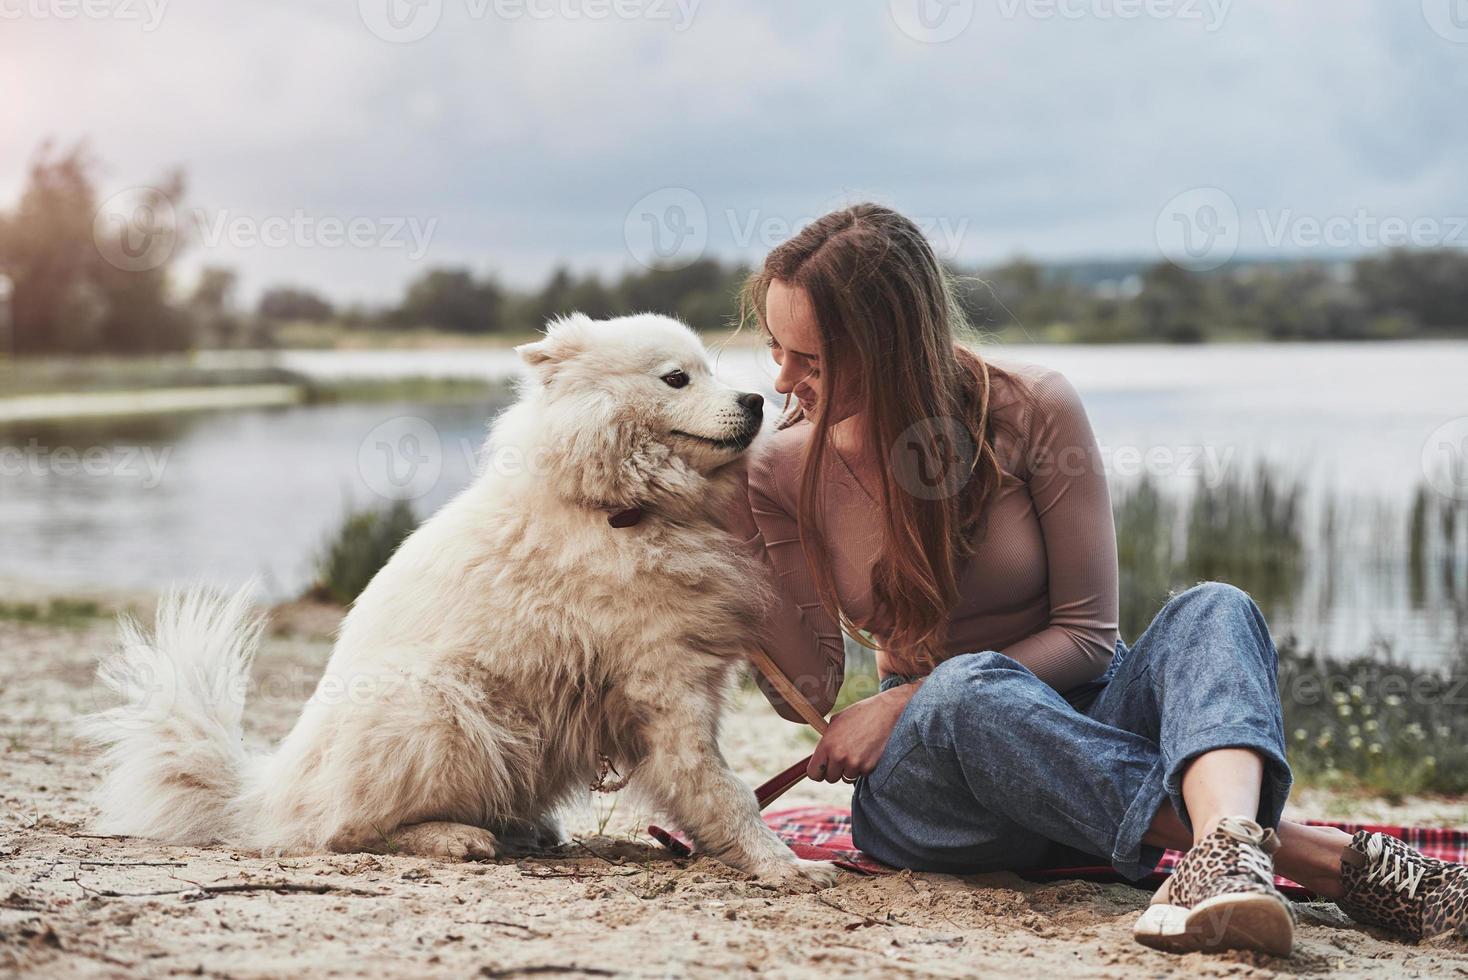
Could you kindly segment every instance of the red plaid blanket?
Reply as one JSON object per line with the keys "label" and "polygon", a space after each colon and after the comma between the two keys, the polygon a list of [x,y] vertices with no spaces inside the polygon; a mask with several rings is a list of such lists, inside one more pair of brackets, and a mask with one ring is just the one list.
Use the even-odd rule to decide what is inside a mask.
{"label": "red plaid blanket", "polygon": [[[865,874],[888,874],[895,870],[868,857],[857,850],[851,838],[850,813],[846,808],[811,806],[785,809],[764,814],[765,821],[799,856],[810,859],[834,861],[839,866]],[[1308,821],[1316,825],[1337,827],[1349,833],[1364,830],[1396,836],[1431,857],[1468,864],[1468,830],[1408,827],[1317,821]],[[1035,869],[1023,872],[1024,877],[1043,880],[1078,878],[1101,881],[1123,881],[1114,869],[1106,865]],[[1181,856],[1178,851],[1167,851],[1155,872],[1145,882],[1155,887],[1169,874]],[[687,855],[692,851],[678,838],[658,828],[648,828],[651,834],[676,854]],[[1309,894],[1295,883],[1281,877],[1276,880],[1280,888],[1295,897],[1305,897]]]}

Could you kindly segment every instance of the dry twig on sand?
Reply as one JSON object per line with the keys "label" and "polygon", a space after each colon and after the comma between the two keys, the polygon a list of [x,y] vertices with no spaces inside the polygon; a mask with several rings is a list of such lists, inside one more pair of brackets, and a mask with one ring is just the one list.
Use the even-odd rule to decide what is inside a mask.
{"label": "dry twig on sand", "polygon": [[205,884],[189,882],[189,887],[137,892],[121,892],[110,889],[92,888],[78,879],[79,867],[68,880],[88,894],[103,897],[153,897],[173,895],[187,896],[197,894],[208,896],[223,894],[259,892],[314,894],[342,894],[369,897],[381,897],[386,893],[323,883],[306,883],[279,881],[269,882],[244,882],[220,884]]}
{"label": "dry twig on sand", "polygon": [[616,971],[595,967],[585,967],[573,965],[545,964],[537,964],[516,967],[496,968],[485,967],[481,969],[479,976],[489,978],[504,978],[520,976],[551,974],[579,974],[595,976],[617,976]]}

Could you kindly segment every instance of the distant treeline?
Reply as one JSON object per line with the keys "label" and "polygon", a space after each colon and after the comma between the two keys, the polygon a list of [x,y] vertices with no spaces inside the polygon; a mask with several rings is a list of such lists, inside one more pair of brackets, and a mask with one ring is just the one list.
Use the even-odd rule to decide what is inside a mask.
{"label": "distant treeline", "polygon": [[[538,289],[515,289],[467,267],[429,267],[409,283],[396,305],[340,308],[306,285],[285,284],[266,290],[253,309],[241,309],[231,269],[206,267],[190,290],[177,290],[171,267],[186,243],[172,226],[160,225],[141,244],[134,228],[100,221],[94,162],[81,147],[58,155],[44,147],[35,159],[20,202],[0,215],[0,274],[8,283],[8,303],[0,290],[0,349],[18,353],[136,353],[225,346],[271,346],[283,324],[329,324],[346,331],[429,329],[475,335],[529,333],[557,314],[579,311],[598,317],[645,311],[673,313],[697,328],[722,328],[732,322],[747,267],[706,258],[677,269],[640,269],[609,279],[560,267]],[[985,269],[953,269],[959,300],[975,329],[1018,339],[1099,342],[1192,342],[1216,339],[1338,340],[1468,335],[1468,249],[1390,250],[1354,261],[1249,263],[1199,275],[1166,263],[1139,265],[1106,281],[1024,259]],[[173,173],[137,206],[179,210],[184,194],[183,176]],[[159,246],[158,261],[133,261],[148,246]]]}
{"label": "distant treeline", "polygon": [[1117,282],[1098,286],[1078,284],[1064,272],[1021,259],[960,279],[961,300],[975,327],[1000,333],[1028,335],[1037,340],[1092,342],[1190,342],[1245,339],[1282,340],[1398,339],[1427,336],[1468,338],[1468,250],[1391,249],[1348,262],[1319,263],[1304,261],[1252,263],[1209,273],[1193,273],[1166,262],[1150,265]]}

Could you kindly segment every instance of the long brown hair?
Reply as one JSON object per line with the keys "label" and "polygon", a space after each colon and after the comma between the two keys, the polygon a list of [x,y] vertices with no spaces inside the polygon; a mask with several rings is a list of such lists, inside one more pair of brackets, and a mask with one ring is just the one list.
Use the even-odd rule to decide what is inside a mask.
{"label": "long brown hair", "polygon": [[[991,375],[999,372],[958,340],[968,330],[948,279],[919,227],[887,207],[865,202],[825,215],[773,250],[746,283],[742,303],[744,319],[754,318],[766,334],[766,296],[773,280],[804,290],[819,327],[824,404],[839,390],[864,420],[859,434],[866,452],[886,450],[888,458],[878,460],[884,544],[870,575],[875,608],[892,624],[886,645],[930,666],[940,659],[948,617],[958,598],[958,579],[985,510],[1001,479],[990,411]],[[850,635],[866,644],[837,606],[827,545],[820,518],[823,488],[821,474],[829,442],[830,412],[817,410],[802,470],[797,516],[802,547],[822,604]],[[805,416],[787,400],[783,428]],[[934,491],[933,471],[943,476]]]}

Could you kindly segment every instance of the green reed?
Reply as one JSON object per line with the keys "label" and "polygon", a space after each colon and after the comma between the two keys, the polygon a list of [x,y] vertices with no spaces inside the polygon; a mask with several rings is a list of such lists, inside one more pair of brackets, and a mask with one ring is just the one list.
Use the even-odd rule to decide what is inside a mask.
{"label": "green reed", "polygon": [[346,605],[353,601],[391,557],[401,543],[417,526],[418,522],[410,503],[398,499],[386,507],[351,511],[346,514],[337,530],[326,543],[318,561],[317,580],[308,593],[311,597]]}

